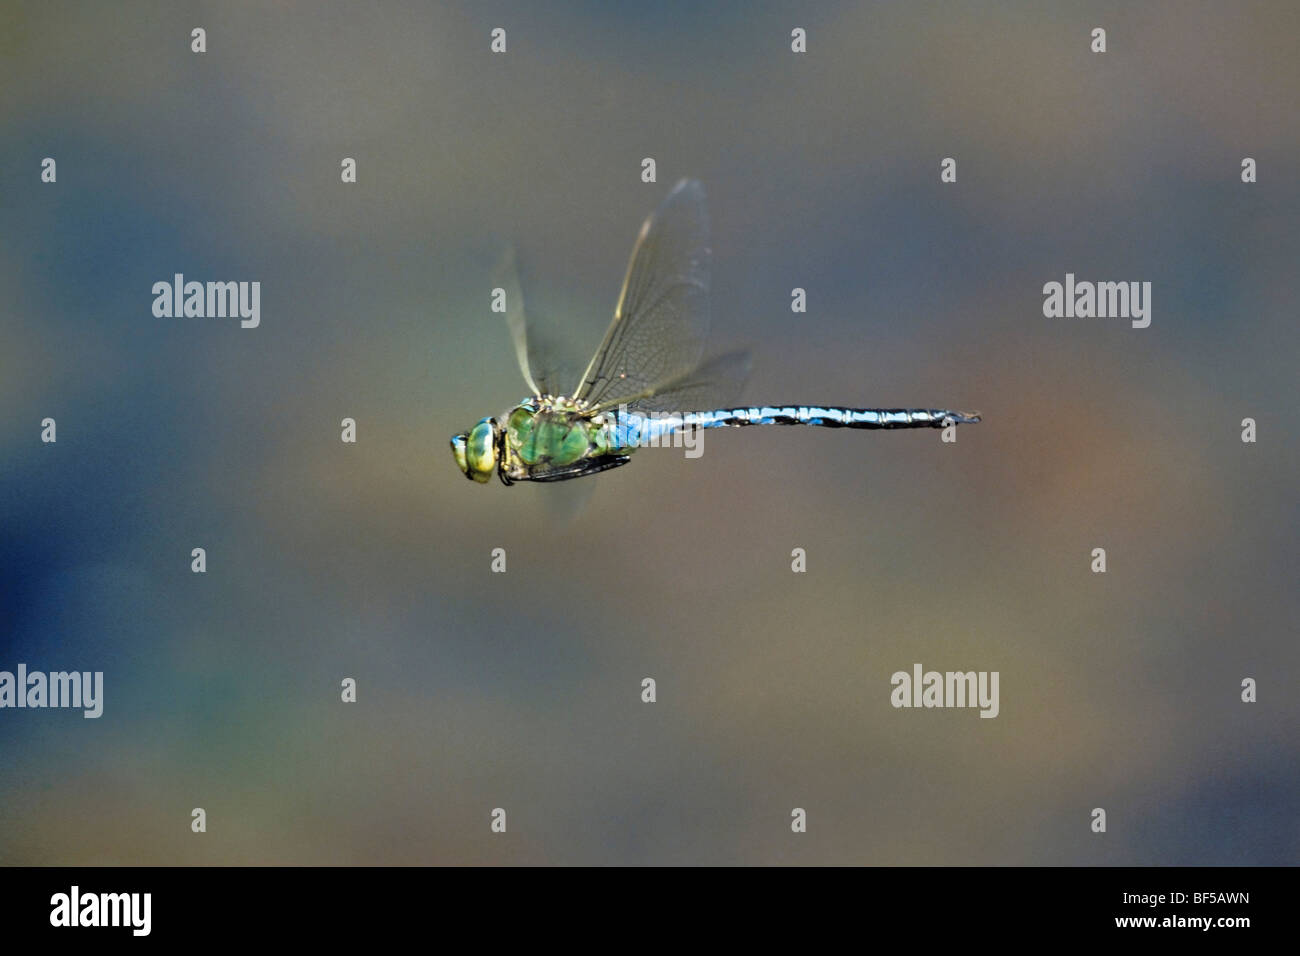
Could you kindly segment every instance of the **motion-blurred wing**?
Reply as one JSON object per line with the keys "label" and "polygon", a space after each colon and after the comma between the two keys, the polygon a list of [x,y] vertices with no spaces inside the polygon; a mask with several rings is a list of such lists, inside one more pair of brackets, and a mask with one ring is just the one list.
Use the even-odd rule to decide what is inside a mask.
{"label": "motion-blurred wing", "polygon": [[528,322],[513,246],[504,255],[494,274],[496,285],[505,292],[506,319],[513,343],[517,362],[526,383],[535,395],[560,395],[565,379],[565,365],[561,357],[562,351],[551,337],[544,335],[536,323]]}
{"label": "motion-blurred wing", "polygon": [[535,395],[542,394],[532,374],[527,338],[526,317],[513,246],[504,255],[494,274],[497,285],[505,294],[506,319],[513,343],[517,362],[526,383]]}

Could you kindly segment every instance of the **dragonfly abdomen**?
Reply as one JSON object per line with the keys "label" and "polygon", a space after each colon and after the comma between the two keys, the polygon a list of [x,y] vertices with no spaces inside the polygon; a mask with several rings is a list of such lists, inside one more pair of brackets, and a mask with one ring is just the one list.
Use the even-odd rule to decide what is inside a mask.
{"label": "dragonfly abdomen", "polygon": [[715,427],[735,427],[751,425],[802,425],[878,429],[930,427],[941,427],[953,423],[971,423],[979,420],[978,416],[938,409],[862,409],[833,406],[753,406],[745,408],[728,409],[696,413],[686,413],[682,426]]}
{"label": "dragonfly abdomen", "polygon": [[682,413],[655,417],[627,416],[629,432],[633,437],[648,438],[692,427],[705,428],[738,427],[757,425],[805,425],[836,428],[878,429],[939,428],[952,424],[969,424],[981,421],[979,415],[942,409],[864,409],[835,406],[752,406],[746,407]]}

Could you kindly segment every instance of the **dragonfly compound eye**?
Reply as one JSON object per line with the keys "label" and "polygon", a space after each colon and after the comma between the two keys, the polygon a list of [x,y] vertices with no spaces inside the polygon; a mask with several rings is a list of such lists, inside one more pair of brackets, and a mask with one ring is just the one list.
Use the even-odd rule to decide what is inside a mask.
{"label": "dragonfly compound eye", "polygon": [[496,463],[497,424],[492,418],[484,418],[466,434],[455,436],[452,440],[452,449],[458,465],[468,478],[479,483],[486,483],[490,478]]}
{"label": "dragonfly compound eye", "polygon": [[468,433],[460,433],[451,438],[450,443],[454,458],[462,473],[469,477],[466,448],[467,444]]}

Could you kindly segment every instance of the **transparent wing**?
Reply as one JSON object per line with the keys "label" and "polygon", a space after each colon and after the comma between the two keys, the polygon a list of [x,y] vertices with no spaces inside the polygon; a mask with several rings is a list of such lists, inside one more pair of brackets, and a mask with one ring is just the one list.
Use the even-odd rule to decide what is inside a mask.
{"label": "transparent wing", "polygon": [[[648,395],[626,402],[630,410],[640,412],[671,412],[707,411],[716,409],[735,407],[751,369],[752,361],[749,351],[738,351],[714,357],[677,379],[663,384]],[[599,409],[614,407],[603,404]],[[614,406],[621,403],[616,399]]]}
{"label": "transparent wing", "polygon": [[547,484],[543,490],[544,508],[549,523],[554,527],[562,527],[570,524],[586,509],[597,487],[597,482],[575,480],[551,484]]}
{"label": "transparent wing", "polygon": [[681,180],[643,225],[636,241],[613,320],[577,388],[575,397],[604,407],[653,395],[662,385],[682,379],[699,366],[709,323],[710,260],[709,231],[705,192],[699,181]]}
{"label": "transparent wing", "polygon": [[494,274],[495,285],[505,293],[506,319],[512,339],[519,368],[529,388],[537,395],[542,394],[532,374],[528,343],[524,306],[513,246],[506,251]]}
{"label": "transparent wing", "polygon": [[494,273],[494,284],[505,292],[506,319],[513,343],[517,362],[526,383],[535,395],[561,395],[562,383],[572,379],[566,372],[566,365],[561,357],[563,350],[551,337],[542,333],[537,323],[528,323],[514,249],[510,247],[504,254]]}

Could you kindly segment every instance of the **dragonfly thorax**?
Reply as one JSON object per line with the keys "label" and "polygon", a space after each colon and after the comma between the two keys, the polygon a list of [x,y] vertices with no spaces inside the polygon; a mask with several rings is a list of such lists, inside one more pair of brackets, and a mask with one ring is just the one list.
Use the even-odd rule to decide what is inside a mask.
{"label": "dragonfly thorax", "polygon": [[563,396],[542,395],[528,398],[500,417],[483,419],[471,430],[453,437],[451,444],[457,464],[468,478],[480,483],[488,481],[494,468],[504,484],[527,480],[552,481],[605,470],[627,462],[625,450],[613,447],[609,422],[603,413],[593,412],[586,402]]}

